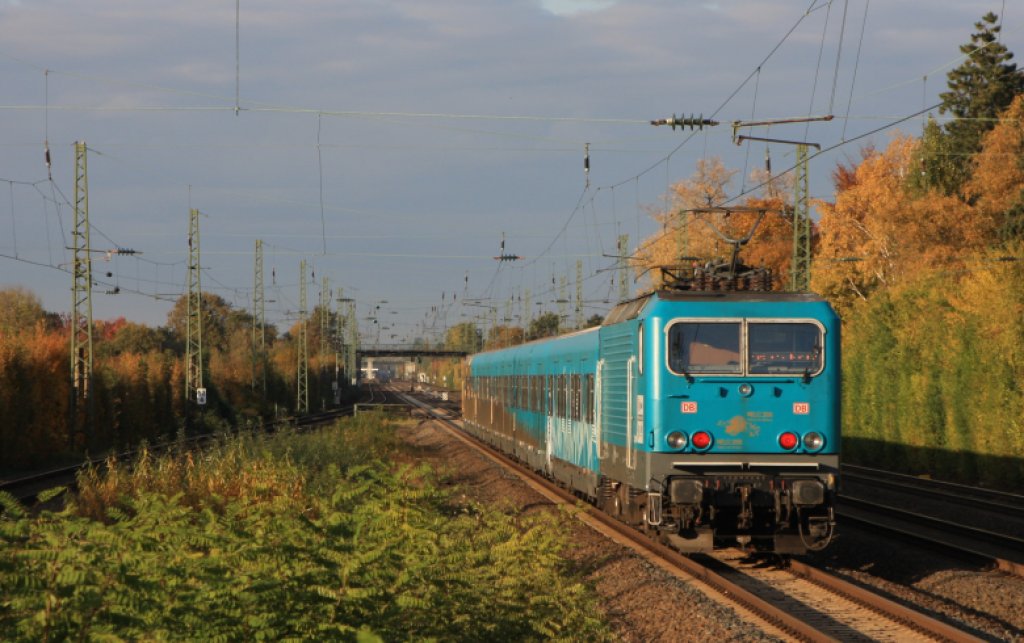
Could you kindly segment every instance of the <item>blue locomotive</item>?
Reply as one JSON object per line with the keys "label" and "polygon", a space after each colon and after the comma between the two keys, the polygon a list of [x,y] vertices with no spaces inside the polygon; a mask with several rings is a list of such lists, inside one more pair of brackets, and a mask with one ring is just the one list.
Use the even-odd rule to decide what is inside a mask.
{"label": "blue locomotive", "polygon": [[686,290],[660,290],[617,305],[599,327],[471,356],[463,396],[464,428],[492,445],[556,479],[611,514],[659,535],[681,551],[692,552],[737,545],[759,552],[797,554],[825,547],[833,535],[840,446],[840,330],[838,317],[827,302],[812,294]]}

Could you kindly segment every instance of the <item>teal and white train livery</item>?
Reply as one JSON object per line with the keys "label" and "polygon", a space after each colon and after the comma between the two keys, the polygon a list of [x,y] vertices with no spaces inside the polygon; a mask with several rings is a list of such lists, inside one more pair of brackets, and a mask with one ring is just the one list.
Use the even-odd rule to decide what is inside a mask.
{"label": "teal and white train livery", "polygon": [[599,327],[471,356],[463,396],[465,428],[492,445],[556,479],[620,519],[657,532],[677,548],[689,552],[739,545],[756,551],[792,554],[825,547],[833,535],[840,443],[840,325],[829,303],[812,294],[662,290],[617,305]]}

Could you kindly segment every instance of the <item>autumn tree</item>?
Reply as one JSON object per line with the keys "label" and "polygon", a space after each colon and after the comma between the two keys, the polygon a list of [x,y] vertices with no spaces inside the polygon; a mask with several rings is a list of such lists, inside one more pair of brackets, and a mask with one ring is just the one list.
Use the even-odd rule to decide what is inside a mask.
{"label": "autumn tree", "polygon": [[939,109],[940,114],[950,113],[954,118],[941,128],[931,119],[926,123],[918,161],[920,171],[909,176],[911,183],[923,191],[934,188],[948,195],[958,194],[970,176],[971,166],[968,158],[980,150],[983,135],[995,126],[999,114],[1007,108],[1016,96],[1024,92],[1024,75],[1020,74],[1015,63],[1010,62],[1014,56],[999,39],[1001,28],[997,15],[989,11],[975,26],[976,31],[971,37],[971,42],[960,46],[960,51],[967,56],[964,62],[947,74],[948,91],[939,94],[943,101]]}
{"label": "autumn tree", "polygon": [[487,338],[485,345],[485,349],[492,349],[503,348],[524,343],[524,330],[520,327],[499,325],[489,329]]}
{"label": "autumn tree", "polygon": [[913,159],[919,142],[913,138],[902,136],[894,139],[885,151],[872,153],[858,165],[849,187],[837,194],[834,203],[819,202],[821,235],[812,278],[812,287],[841,307],[852,299],[864,299],[877,288],[898,283],[908,276],[930,268],[954,269],[969,253],[986,247],[993,236],[991,218],[978,216],[960,199],[933,191],[924,196],[915,195],[907,187],[906,176],[913,166]]}
{"label": "autumn tree", "polygon": [[975,216],[989,218],[1000,240],[1024,239],[1024,94],[1017,96],[1007,110],[1001,116],[999,124],[984,136],[981,151],[974,157],[972,177],[964,190],[976,207]]}
{"label": "autumn tree", "polygon": [[753,231],[754,235],[741,253],[741,261],[748,265],[769,267],[774,271],[776,284],[785,283],[792,255],[792,213],[781,194],[772,189],[779,179],[771,182],[767,176],[759,176],[768,188],[765,195],[746,199],[731,209],[718,207],[729,200],[728,188],[736,171],[726,168],[719,158],[698,160],[696,171],[690,178],[671,185],[671,204],[668,210],[656,213],[652,216],[662,224],[662,230],[644,242],[636,254],[635,266],[639,275],[649,275],[653,289],[661,286],[659,266],[679,265],[681,261],[690,263],[729,260],[733,251],[733,241],[747,238]]}

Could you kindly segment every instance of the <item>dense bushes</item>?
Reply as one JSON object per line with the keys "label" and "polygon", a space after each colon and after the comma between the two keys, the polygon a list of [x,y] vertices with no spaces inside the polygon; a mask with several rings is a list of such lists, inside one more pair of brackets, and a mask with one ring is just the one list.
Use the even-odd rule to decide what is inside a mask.
{"label": "dense bushes", "polygon": [[519,518],[481,507],[454,506],[428,469],[406,466],[395,471],[376,458],[392,449],[392,433],[377,420],[361,419],[318,434],[232,439],[203,454],[185,451],[164,458],[145,457],[133,470],[115,467],[110,475],[85,474],[77,503],[68,511],[31,518],[6,498],[7,517],[0,519],[0,638],[27,640],[98,638],[111,634],[121,638],[256,639],[354,639],[531,640],[566,637],[587,641],[608,638],[587,589],[563,571],[559,551],[566,545],[555,516]]}
{"label": "dense bushes", "polygon": [[953,275],[935,272],[902,286],[875,293],[869,300],[852,308],[844,320],[844,424],[847,460],[880,467],[1016,489],[1024,482],[1024,266],[987,257],[974,262],[966,272]]}

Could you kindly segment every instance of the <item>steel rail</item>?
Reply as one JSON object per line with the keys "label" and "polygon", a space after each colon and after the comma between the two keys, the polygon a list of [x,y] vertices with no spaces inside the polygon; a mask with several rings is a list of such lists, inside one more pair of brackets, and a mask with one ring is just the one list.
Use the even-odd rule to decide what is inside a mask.
{"label": "steel rail", "polygon": [[844,481],[861,482],[873,486],[897,490],[947,501],[967,503],[971,506],[1002,513],[1009,513],[1024,518],[1024,495],[938,480],[924,479],[912,475],[844,464],[841,469],[841,476]]}
{"label": "steel rail", "polygon": [[[956,555],[966,555],[972,558],[987,561],[999,570],[1024,578],[1024,539],[996,533],[864,500],[840,496],[837,506],[837,515],[845,521],[856,522],[900,537],[940,548]],[[984,542],[997,549],[987,549],[981,546]]]}

